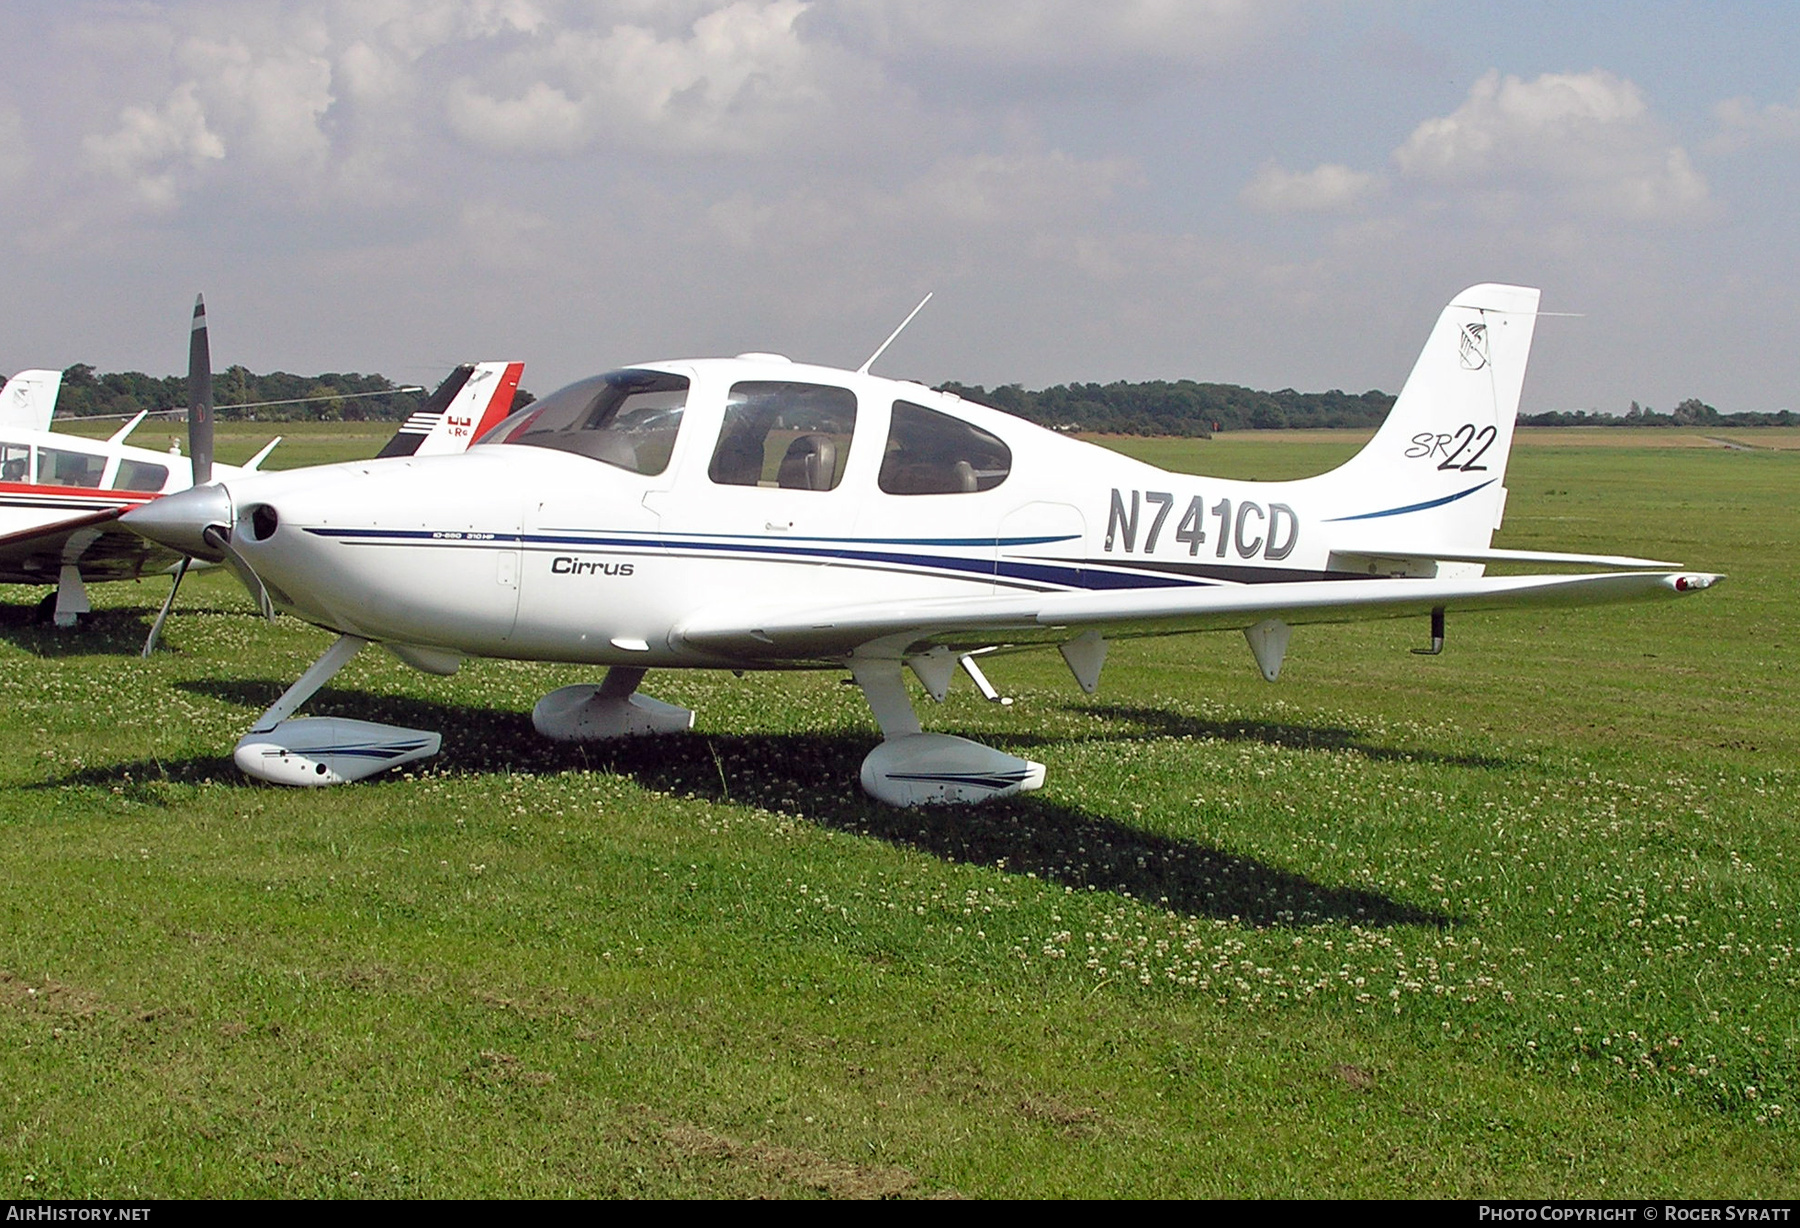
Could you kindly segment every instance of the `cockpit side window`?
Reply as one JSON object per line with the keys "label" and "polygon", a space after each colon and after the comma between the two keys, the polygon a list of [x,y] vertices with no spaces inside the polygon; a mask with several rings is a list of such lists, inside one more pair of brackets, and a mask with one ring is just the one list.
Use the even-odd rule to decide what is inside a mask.
{"label": "cockpit side window", "polygon": [[889,494],[908,495],[979,492],[992,489],[1003,482],[1011,470],[1011,449],[998,437],[956,417],[899,400],[893,406],[890,430],[878,480],[879,489]]}
{"label": "cockpit side window", "polygon": [[478,441],[477,446],[513,444],[568,451],[647,476],[660,475],[668,466],[683,416],[690,381],[685,376],[655,371],[623,370],[577,382],[512,415]]}
{"label": "cockpit side window", "polygon": [[856,413],[856,396],[847,388],[776,381],[754,381],[733,384],[717,445],[707,473],[716,484],[822,491],[834,490],[842,480],[854,432]]}
{"label": "cockpit side window", "polygon": [[28,483],[31,479],[30,466],[31,450],[28,445],[0,444],[0,481],[15,483]]}

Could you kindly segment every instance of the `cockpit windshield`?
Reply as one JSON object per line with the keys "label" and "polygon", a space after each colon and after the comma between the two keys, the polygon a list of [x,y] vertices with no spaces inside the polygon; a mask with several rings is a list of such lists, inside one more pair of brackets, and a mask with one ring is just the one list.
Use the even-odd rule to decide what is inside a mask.
{"label": "cockpit windshield", "polygon": [[512,415],[478,441],[477,446],[507,444],[550,448],[574,453],[647,476],[660,475],[668,465],[683,414],[690,381],[682,375],[643,370],[621,370],[574,383]]}

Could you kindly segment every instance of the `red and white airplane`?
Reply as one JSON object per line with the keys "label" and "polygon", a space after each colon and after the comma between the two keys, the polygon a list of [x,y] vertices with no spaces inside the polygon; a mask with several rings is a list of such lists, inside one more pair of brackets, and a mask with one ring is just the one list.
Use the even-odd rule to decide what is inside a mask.
{"label": "red and white airplane", "polygon": [[[242,479],[255,472],[279,441],[274,439],[243,466],[214,465],[211,460],[211,377],[204,307],[197,299],[190,351],[190,456],[135,447],[125,442],[147,415],[140,412],[106,440],[50,431],[60,372],[22,371],[0,388],[0,583],[56,585],[48,604],[56,626],[69,627],[90,609],[85,583],[185,571],[188,559],[116,524],[119,514],[201,482]],[[465,449],[476,434],[500,421],[510,410],[523,364],[494,362],[459,366],[385,446],[382,456],[447,454]]]}
{"label": "red and white airplane", "polygon": [[[1443,311],[1387,420],[1367,446],[1339,469],[1306,480],[1258,483],[1171,473],[914,383],[814,366],[767,354],[643,364],[577,382],[508,418],[462,455],[398,458],[220,479],[127,513],[122,523],[171,549],[226,562],[276,606],[340,634],[334,645],[238,742],[234,759],[247,774],[282,784],[337,784],[436,753],[440,735],[343,718],[289,718],[348,660],[372,640],[423,671],[451,674],[467,656],[567,662],[606,667],[602,683],[558,689],[536,705],[533,725],[551,739],[596,739],[688,729],[694,714],[636,693],[649,668],[845,670],[861,688],[884,737],[861,766],[862,787],[889,804],[971,802],[1039,787],[1044,766],[958,737],[922,731],[902,670],[940,700],[960,664],[992,698],[976,659],[984,653],[1056,645],[1083,690],[1096,689],[1110,638],[1230,629],[1243,632],[1264,677],[1277,677],[1293,625],[1417,615],[1431,618],[1433,652],[1442,646],[1445,612],[1670,598],[1710,587],[1719,577],[1647,559],[1495,549],[1489,544],[1506,505],[1505,470],[1540,295],[1534,289],[1484,284],[1463,292]],[[1489,564],[1586,567],[1581,574],[1484,575]]]}

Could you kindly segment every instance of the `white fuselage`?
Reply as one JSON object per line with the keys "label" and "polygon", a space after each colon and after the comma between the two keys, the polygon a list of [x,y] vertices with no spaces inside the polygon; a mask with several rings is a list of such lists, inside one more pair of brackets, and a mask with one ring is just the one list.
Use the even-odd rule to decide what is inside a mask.
{"label": "white fuselage", "polygon": [[[757,665],[755,657],[722,659],[682,643],[680,627],[708,610],[790,604],[798,591],[821,606],[850,602],[916,602],[994,593],[1136,589],[1317,578],[1335,571],[1320,508],[1330,484],[1239,482],[1171,473],[922,386],[784,362],[738,359],[648,365],[638,370],[677,373],[691,382],[666,468],[650,475],[548,446],[484,445],[458,456],[361,462],[226,481],[239,527],[233,541],[282,606],[307,619],[360,637],[474,655],[648,667]],[[835,389],[854,398],[855,424],[830,490],[720,481],[722,432],[735,389],[759,381]],[[1006,445],[1011,465],[991,488],[897,494],[893,417],[898,402],[968,425]],[[259,506],[275,509],[275,527],[261,539],[252,512]]]}

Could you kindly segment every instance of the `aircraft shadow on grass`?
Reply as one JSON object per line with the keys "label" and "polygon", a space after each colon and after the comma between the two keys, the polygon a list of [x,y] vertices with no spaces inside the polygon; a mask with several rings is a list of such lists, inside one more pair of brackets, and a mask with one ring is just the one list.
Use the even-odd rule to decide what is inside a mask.
{"label": "aircraft shadow on grass", "polygon": [[1111,737],[1157,737],[1207,739],[1223,742],[1252,742],[1273,747],[1302,750],[1350,751],[1372,761],[1401,762],[1483,769],[1512,769],[1521,765],[1515,757],[1445,753],[1421,749],[1402,749],[1377,743],[1354,731],[1330,726],[1243,719],[1209,720],[1150,706],[1082,705],[1080,711],[1100,716],[1115,727],[1124,725],[1132,728],[1105,735]]}
{"label": "aircraft shadow on grass", "polygon": [[[1323,883],[1263,861],[1192,840],[1146,831],[1087,810],[1029,795],[996,800],[980,807],[889,808],[847,788],[868,748],[872,733],[682,734],[585,744],[551,742],[536,735],[526,713],[327,688],[314,701],[314,712],[445,730],[441,762],[454,774],[500,773],[549,775],[570,771],[599,771],[627,776],[650,790],[703,801],[778,809],[824,827],[877,839],[952,861],[992,867],[1076,888],[1114,893],[1189,916],[1237,921],[1258,928],[1325,924],[1450,926],[1456,918],[1372,891]],[[122,785],[154,802],[149,780],[232,779],[237,770],[222,756],[124,764],[75,772],[48,784]],[[255,710],[281,689],[278,682],[203,680],[180,684],[181,689]],[[1051,740],[1027,734],[1019,744]],[[358,789],[387,787],[373,780]]]}
{"label": "aircraft shadow on grass", "polygon": [[[98,608],[82,616],[77,627],[70,629],[58,628],[49,623],[48,612],[37,603],[19,604],[0,602],[0,640],[43,660],[96,655],[111,655],[136,658],[143,647],[145,638],[158,609],[157,605]],[[182,605],[178,611],[183,619],[199,616],[243,617],[248,612],[245,606]],[[180,651],[165,640],[162,650],[180,656]]]}

